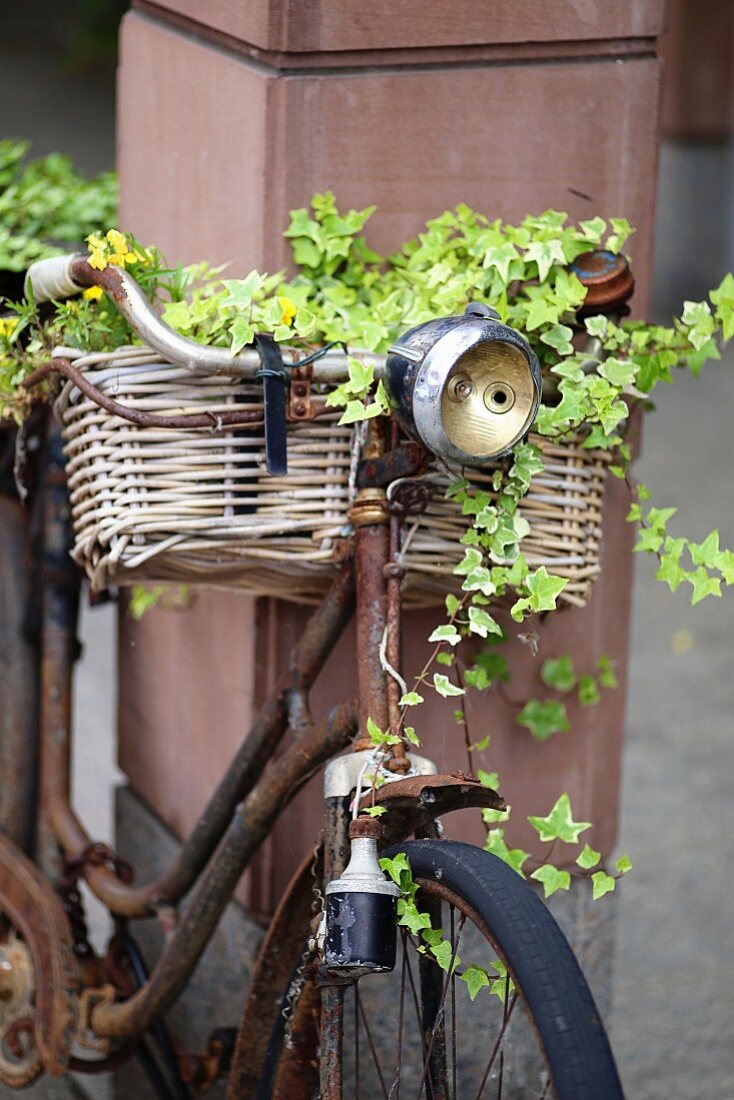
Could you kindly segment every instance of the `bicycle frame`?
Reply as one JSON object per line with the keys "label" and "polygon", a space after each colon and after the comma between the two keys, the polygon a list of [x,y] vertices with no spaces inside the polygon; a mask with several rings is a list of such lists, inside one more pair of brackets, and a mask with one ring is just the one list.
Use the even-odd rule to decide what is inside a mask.
{"label": "bicycle frame", "polygon": [[[93,843],[69,802],[72,670],[75,654],[79,574],[69,555],[71,533],[60,436],[50,432],[44,491],[40,777],[38,856],[45,879],[9,840],[0,849],[0,897],[15,897],[11,915],[30,944],[37,972],[39,1049],[44,1067],[55,1073],[84,1066],[69,1056],[74,1038],[108,1054],[112,1045],[135,1039],[181,995],[243,872],[278,817],[304,783],[322,766],[351,744],[358,754],[333,764],[325,801],[324,849],[317,859],[327,882],[343,869],[348,851],[349,799],[370,742],[365,733],[368,716],[382,728],[400,729],[399,688],[395,675],[400,655],[400,569],[397,559],[400,517],[389,509],[384,487],[361,487],[351,512],[355,531],[353,555],[342,564],[327,595],[313,613],[281,679],[265,702],[208,804],[171,866],[152,883],[133,885],[129,868],[105,846]],[[124,1001],[110,984],[100,983],[100,967],[93,958],[83,969],[81,996],[70,963],[76,944],[54,889],[70,876],[83,878],[112,914],[124,919],[157,916],[167,931],[166,945],[147,982]],[[505,807],[501,798],[467,775],[437,776],[430,762],[408,757],[400,744],[389,765],[396,779],[372,795],[392,809],[386,816],[386,842],[398,841],[419,830],[431,832],[436,815],[467,806]],[[312,885],[310,856],[307,891],[302,867],[273,921],[278,936],[268,935],[258,961],[248,1005],[254,1020],[250,1042],[262,1052],[272,1013],[263,1010],[263,993],[286,943],[302,943]],[[308,692],[356,608],[359,700],[346,700],[315,726],[309,711]],[[324,986],[323,1002],[330,1053],[325,1071],[329,1083],[324,1095],[339,1095],[338,1038],[343,982]],[[363,458],[377,462],[389,450],[385,423],[372,421]],[[267,766],[288,731],[292,737],[273,766]],[[184,916],[176,914],[176,904],[191,893]],[[33,948],[41,938],[48,942],[47,958]],[[251,1067],[256,1061],[251,1048],[245,1055]],[[389,443],[398,442],[394,426]]]}

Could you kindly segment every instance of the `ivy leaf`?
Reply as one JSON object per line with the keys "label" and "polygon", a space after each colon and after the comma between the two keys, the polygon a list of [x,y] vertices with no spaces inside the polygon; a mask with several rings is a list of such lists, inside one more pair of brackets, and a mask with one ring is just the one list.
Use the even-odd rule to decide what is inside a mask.
{"label": "ivy leaf", "polygon": [[224,307],[232,307],[238,310],[248,310],[255,294],[262,286],[265,278],[253,269],[244,279],[234,280],[223,280],[223,284],[228,292],[227,297],[221,302]]}
{"label": "ivy leaf", "polygon": [[541,241],[533,241],[525,251],[525,259],[527,263],[535,261],[537,264],[540,283],[544,282],[554,262],[565,265],[565,256],[561,242],[556,239]]}
{"label": "ivy leaf", "polygon": [[721,572],[725,582],[728,585],[734,583],[734,552],[727,550],[722,550],[718,555],[715,562],[715,567]]}
{"label": "ivy leaf", "polygon": [[638,540],[633,549],[634,552],[644,552],[657,553],[662,546],[664,541],[664,535],[650,527],[640,529],[638,533]]}
{"label": "ivy leaf", "polygon": [[573,352],[573,347],[571,341],[573,333],[572,329],[565,325],[557,324],[541,335],[540,339],[544,343],[552,347],[562,356],[569,355]]}
{"label": "ivy leaf", "polygon": [[409,743],[416,747],[420,747],[421,742],[416,733],[414,727],[406,726],[403,731],[405,737]]}
{"label": "ivy leaf", "polygon": [[597,667],[599,674],[599,683],[605,688],[614,689],[618,687],[618,680],[614,671],[614,666],[612,661],[607,655],[601,655],[597,663]]}
{"label": "ivy leaf", "polygon": [[569,655],[564,655],[558,658],[549,658],[543,663],[540,674],[542,681],[549,687],[564,693],[570,691],[575,686],[577,679],[574,669],[572,659]]}
{"label": "ivy leaf", "polygon": [[466,983],[468,991],[471,1001],[474,1001],[480,990],[484,987],[490,985],[489,977],[484,969],[474,965],[469,965],[458,977]]}
{"label": "ivy leaf", "polygon": [[461,640],[461,636],[452,624],[444,624],[434,629],[429,638],[429,642],[444,642],[453,646],[457,645]]}
{"label": "ivy leaf", "polygon": [[244,347],[252,343],[255,335],[255,328],[245,316],[237,316],[233,322],[229,330],[231,339],[230,352],[233,356],[238,354]]}
{"label": "ivy leaf", "polygon": [[623,855],[616,860],[615,865],[616,871],[621,875],[625,874],[631,870],[633,865],[628,855]]}
{"label": "ivy leaf", "polygon": [[436,691],[444,697],[460,696],[466,693],[461,688],[451,683],[446,675],[438,673],[434,673],[433,678],[433,683]]}
{"label": "ivy leaf", "polygon": [[702,543],[689,543],[689,551],[693,565],[702,565],[715,569],[719,552],[719,534],[718,530],[713,530]]}
{"label": "ivy leaf", "polygon": [[594,873],[591,877],[593,885],[593,890],[592,892],[593,900],[597,900],[607,893],[614,891],[616,884],[616,880],[605,872],[600,870]]}
{"label": "ivy leaf", "polygon": [[655,579],[668,584],[670,591],[675,592],[686,577],[686,572],[680,565],[678,559],[672,554],[663,552],[660,556],[660,565],[655,574]]}
{"label": "ivy leaf", "polygon": [[341,426],[348,425],[365,419],[366,415],[366,408],[362,401],[356,400],[349,400],[345,410],[338,423]]}
{"label": "ivy leaf", "polygon": [[382,731],[369,715],[366,722],[367,732],[373,745],[377,746],[384,745],[394,745],[399,743],[400,739],[397,735]]}
{"label": "ivy leaf", "polygon": [[452,965],[454,969],[458,966],[461,960],[459,956],[455,954],[451,943],[447,939],[443,939],[438,943],[430,946],[429,950],[436,960],[438,964],[443,971],[448,972]]}
{"label": "ivy leaf", "polygon": [[516,724],[528,728],[535,740],[544,741],[557,732],[566,732],[570,730],[566,708],[564,702],[557,700],[540,701],[535,698],[527,701],[515,719]]}
{"label": "ivy leaf", "polygon": [[553,895],[557,890],[562,889],[566,890],[570,889],[571,879],[570,873],[566,870],[561,870],[550,864],[545,864],[533,871],[530,877],[542,883],[543,885],[545,899]]}
{"label": "ivy leaf", "polygon": [[397,910],[398,916],[398,924],[408,928],[413,935],[417,935],[426,929],[430,929],[430,914],[420,911],[412,900],[402,898],[398,900]]}
{"label": "ivy leaf", "polygon": [[613,385],[620,388],[627,386],[634,382],[637,372],[637,368],[635,364],[629,361],[625,361],[609,357],[597,368],[599,374]]}
{"label": "ivy leaf", "polygon": [[387,812],[387,807],[383,805],[376,805],[367,808],[361,811],[371,817],[376,818]]}
{"label": "ivy leaf", "polygon": [[717,320],[721,323],[723,339],[727,342],[734,334],[734,275],[727,273],[717,289],[711,291],[709,295],[710,299],[717,306],[716,313]]}
{"label": "ivy leaf", "polygon": [[471,632],[476,634],[485,639],[490,633],[502,636],[502,630],[499,624],[484,610],[478,607],[472,606],[469,610],[469,628]]}
{"label": "ivy leaf", "polygon": [[461,575],[468,575],[483,565],[482,553],[473,547],[469,547],[466,551],[463,559],[453,569],[454,574]]}
{"label": "ivy leaf", "polygon": [[414,691],[409,691],[402,695],[399,701],[399,705],[404,706],[413,706],[418,705],[424,702],[423,697],[418,693]]}
{"label": "ivy leaf", "polygon": [[692,586],[693,590],[691,600],[691,605],[694,606],[700,602],[708,595],[721,596],[720,579],[716,577],[711,576],[704,567],[701,567],[694,572],[687,574],[686,579]]}
{"label": "ivy leaf", "polygon": [[462,589],[466,591],[479,591],[484,595],[489,597],[496,591],[496,587],[492,580],[490,572],[486,567],[481,566],[469,573],[462,585]]}
{"label": "ivy leaf", "polygon": [[601,858],[601,853],[593,849],[586,843],[583,849],[576,859],[576,863],[584,870],[589,870],[600,862]]}
{"label": "ivy leaf", "polygon": [[591,675],[584,675],[579,679],[578,692],[578,699],[579,703],[582,707],[586,707],[594,705],[600,701],[601,695],[595,677]]}
{"label": "ivy leaf", "polygon": [[505,964],[500,960],[495,960],[490,966],[496,971],[499,977],[493,980],[490,989],[490,993],[498,997],[504,1005],[508,994],[514,991],[515,987],[514,983],[509,976]]}
{"label": "ivy leaf", "polygon": [[715,329],[715,324],[710,307],[707,302],[701,302],[685,301],[681,318],[682,324],[688,326],[688,338],[695,349],[700,350],[708,341]]}
{"label": "ivy leaf", "polygon": [[381,868],[397,885],[401,885],[401,876],[406,872],[411,875],[411,867],[407,855],[403,852],[399,852],[393,858],[383,857],[378,860]]}
{"label": "ivy leaf", "polygon": [[525,583],[530,593],[530,605],[533,611],[544,611],[556,609],[556,600],[561,591],[567,586],[569,580],[548,573],[546,567],[542,566],[533,573],[529,573],[526,578]]}
{"label": "ivy leaf", "polygon": [[[477,777],[482,785],[495,792],[499,792],[499,777],[497,772],[488,772],[480,768],[477,773]],[[472,748],[480,751],[488,746],[489,740],[489,736],[482,742],[477,742]]]}
{"label": "ivy leaf", "polygon": [[455,616],[461,607],[461,601],[453,594],[450,593],[446,595],[445,602],[447,613],[450,616]]}
{"label": "ivy leaf", "polygon": [[484,849],[501,859],[516,871],[521,877],[525,877],[522,870],[522,866],[529,857],[529,853],[519,849],[510,849],[504,839],[504,829],[491,829],[488,834]]}
{"label": "ivy leaf", "polygon": [[579,834],[592,826],[590,822],[577,822],[573,821],[570,799],[568,794],[564,792],[558,799],[547,817],[529,816],[528,820],[531,825],[538,833],[541,841],[547,842],[559,839],[567,843],[573,844],[577,843]]}

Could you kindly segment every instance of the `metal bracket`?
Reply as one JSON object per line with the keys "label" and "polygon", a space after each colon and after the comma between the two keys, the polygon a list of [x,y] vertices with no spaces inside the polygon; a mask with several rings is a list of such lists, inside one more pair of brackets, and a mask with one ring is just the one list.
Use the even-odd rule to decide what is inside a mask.
{"label": "metal bracket", "polygon": [[291,378],[287,411],[287,419],[292,422],[313,420],[317,414],[316,406],[311,403],[311,390],[312,368],[308,364],[305,368],[293,368]]}
{"label": "metal bracket", "polygon": [[[362,751],[349,753],[333,760],[327,765],[324,775],[324,798],[346,798],[356,787],[363,767],[375,759],[375,751],[370,749]],[[407,758],[410,763],[409,773],[396,774],[385,771],[384,776],[388,783],[412,777],[435,775],[438,769],[432,761],[412,753],[408,753]]]}
{"label": "metal bracket", "polygon": [[416,442],[406,442],[378,458],[365,460],[359,463],[357,474],[357,489],[385,487],[395,480],[413,476],[425,467],[427,460],[427,451]]}

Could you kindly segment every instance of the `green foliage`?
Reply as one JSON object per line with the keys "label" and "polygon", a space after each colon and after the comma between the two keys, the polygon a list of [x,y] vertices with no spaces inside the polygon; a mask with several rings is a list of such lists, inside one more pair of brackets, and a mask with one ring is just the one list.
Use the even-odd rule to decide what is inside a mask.
{"label": "green foliage", "polygon": [[74,168],[69,158],[54,152],[34,161],[25,161],[28,142],[10,139],[0,140],[0,269],[22,272],[35,260],[81,247],[87,234],[99,226],[114,224],[117,216],[117,179],[113,172],[106,173],[87,181]]}
{"label": "green foliage", "polygon": [[573,844],[577,843],[579,835],[591,827],[591,822],[574,822],[572,814],[570,799],[568,793],[563,793],[558,799],[547,817],[529,816],[528,820],[531,825],[538,833],[541,841],[547,841],[560,840],[564,842]]}
{"label": "green foliage", "polygon": [[553,734],[557,732],[567,732],[570,728],[566,707],[564,703],[558,700],[550,700],[543,702],[535,698],[527,701],[515,719],[516,723],[528,729],[536,740],[545,741]]}
{"label": "green foliage", "polygon": [[551,864],[547,863],[537,868],[529,877],[542,883],[544,890],[544,896],[547,898],[560,889],[569,890],[571,885],[571,876],[569,871],[557,868]]}
{"label": "green foliage", "polygon": [[455,972],[466,984],[472,1002],[483,988],[488,988],[490,994],[498,996],[502,1001],[514,987],[503,963],[498,959],[489,966],[496,974],[491,976],[487,970],[474,964],[466,965],[459,971],[461,960],[450,940],[446,939],[442,929],[433,929],[429,914],[419,908],[416,897],[420,889],[413,879],[409,861],[405,853],[399,853],[393,858],[382,857],[379,862],[382,869],[400,889],[397,905],[398,925],[403,927],[419,941],[417,949],[420,953],[430,956],[445,973]]}

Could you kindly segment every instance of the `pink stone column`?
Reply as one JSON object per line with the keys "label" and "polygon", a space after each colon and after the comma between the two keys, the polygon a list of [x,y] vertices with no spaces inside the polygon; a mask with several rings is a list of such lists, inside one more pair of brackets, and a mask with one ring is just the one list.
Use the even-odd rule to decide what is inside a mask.
{"label": "pink stone column", "polygon": [[[550,16],[545,2],[406,0],[397,5],[307,0],[169,0],[135,4],[123,22],[119,84],[119,147],[123,226],[160,245],[169,259],[227,261],[233,274],[286,264],[289,252],[281,236],[290,208],[306,205],[313,192],[332,188],[341,207],[378,205],[367,239],[384,252],[419,230],[425,219],[461,202],[509,220],[554,206],[573,217],[624,215],[639,228],[629,245],[638,281],[636,308],[644,312],[647,296],[656,172],[660,67],[655,52],[663,11],[659,0],[558,0]],[[138,624],[120,618],[120,762],[137,793],[180,835],[193,823],[304,619],[302,609],[228,593],[198,592],[188,613],[153,610]],[[547,811],[549,794],[569,790],[577,817],[596,822],[593,844],[607,853],[615,843],[631,574],[626,492],[616,481],[607,492],[603,573],[587,609],[565,613],[537,626],[541,657],[571,652],[582,672],[603,652],[615,659],[623,686],[599,708],[570,708],[572,731],[540,746],[513,724],[514,711],[493,695],[470,702],[473,724],[492,736],[490,766],[500,771],[518,823],[512,841],[531,846],[524,811]],[[318,828],[318,790],[312,784],[281,823],[251,877],[254,905],[267,909]],[[462,736],[441,701],[421,709],[424,745],[442,769],[466,767]],[[321,711],[349,688],[354,637],[348,634],[317,684],[314,709]],[[537,692],[539,660],[517,640],[511,644],[514,696]],[[423,613],[407,616],[407,672],[418,668],[433,616]]]}

